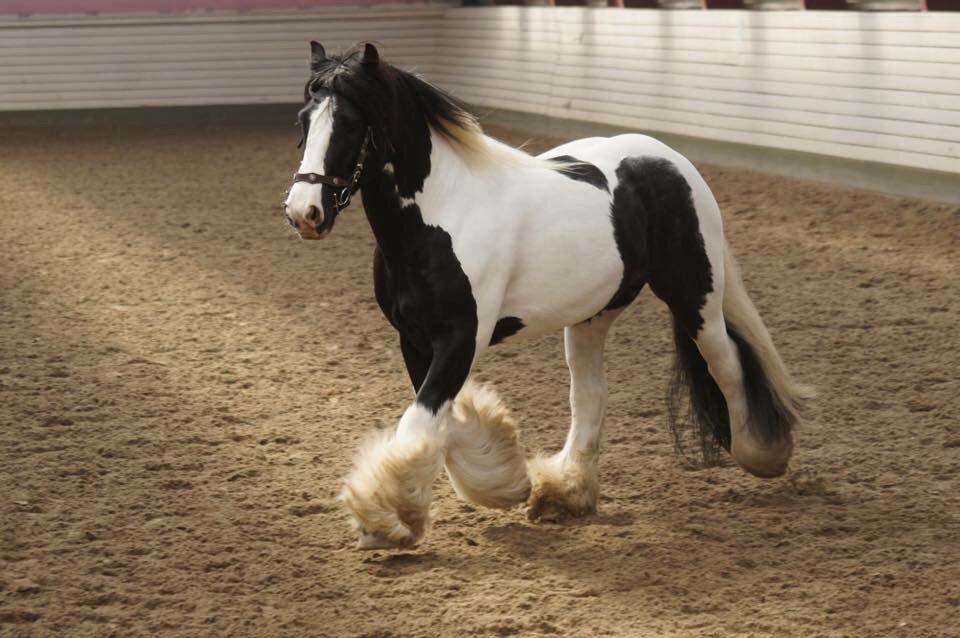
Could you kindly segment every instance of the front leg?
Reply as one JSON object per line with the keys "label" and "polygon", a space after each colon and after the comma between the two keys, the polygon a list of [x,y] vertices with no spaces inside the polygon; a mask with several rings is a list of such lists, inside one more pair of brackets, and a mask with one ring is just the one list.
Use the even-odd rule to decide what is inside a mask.
{"label": "front leg", "polygon": [[416,347],[411,340],[401,334],[400,339],[400,343],[401,351],[407,371],[414,388],[415,393],[419,391],[425,379],[432,360],[432,354],[423,352]]}
{"label": "front leg", "polygon": [[467,379],[475,353],[475,331],[453,330],[434,340],[432,360],[414,401],[403,414],[395,431],[385,431],[374,436],[362,447],[354,467],[346,479],[341,497],[350,513],[359,536],[359,548],[366,549],[411,546],[419,542],[429,527],[429,510],[432,494],[432,483],[443,464],[445,421],[449,415],[453,400]]}

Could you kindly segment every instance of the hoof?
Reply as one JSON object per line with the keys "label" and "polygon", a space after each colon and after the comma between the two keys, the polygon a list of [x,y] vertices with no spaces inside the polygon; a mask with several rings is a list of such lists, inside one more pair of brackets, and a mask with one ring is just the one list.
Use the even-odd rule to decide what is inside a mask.
{"label": "hoof", "polygon": [[735,438],[731,447],[731,455],[734,460],[742,469],[755,476],[762,478],[775,478],[783,475],[787,469],[793,448],[792,440],[788,439],[772,445],[763,445],[756,441],[748,435],[741,435]]}
{"label": "hoof", "polygon": [[361,532],[358,541],[356,548],[360,550],[376,550],[411,548],[416,544],[411,537],[406,541],[402,540],[394,541],[374,534]]}
{"label": "hoof", "polygon": [[360,450],[354,468],[345,480],[340,499],[350,514],[352,523],[359,536],[358,549],[375,549],[391,547],[407,547],[417,544],[429,528],[430,518],[431,483],[439,471],[442,461],[442,446],[440,441],[424,438],[414,442],[397,442],[392,432],[382,432],[371,438]]}
{"label": "hoof", "polygon": [[528,461],[528,472],[531,483],[530,495],[527,504],[527,518],[532,521],[552,522],[572,517],[581,517],[595,512],[599,489],[595,457],[579,459],[581,463],[575,463],[558,455],[551,457],[537,457]]}
{"label": "hoof", "polygon": [[568,519],[586,516],[596,512],[595,505],[576,505],[545,495],[531,495],[527,505],[526,514],[529,521],[534,522],[560,522]]}

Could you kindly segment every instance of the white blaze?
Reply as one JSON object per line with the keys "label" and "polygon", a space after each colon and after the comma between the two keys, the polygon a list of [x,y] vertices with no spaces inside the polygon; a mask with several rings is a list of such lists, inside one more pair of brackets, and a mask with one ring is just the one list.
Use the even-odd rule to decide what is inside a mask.
{"label": "white blaze", "polygon": [[[333,127],[333,114],[334,106],[331,98],[326,98],[310,114],[309,134],[304,144],[304,154],[297,173],[309,173],[324,174],[324,161],[331,138]],[[305,182],[295,182],[291,188],[285,203],[287,213],[297,225],[307,222],[306,216],[312,205],[321,211],[321,216],[309,224],[322,222],[324,213],[321,198],[322,184],[312,184]]]}

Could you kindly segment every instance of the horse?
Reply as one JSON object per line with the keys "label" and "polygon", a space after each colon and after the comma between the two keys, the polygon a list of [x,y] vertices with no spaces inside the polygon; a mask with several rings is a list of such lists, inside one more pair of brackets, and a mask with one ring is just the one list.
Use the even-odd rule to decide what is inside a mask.
{"label": "horse", "polygon": [[[285,219],[303,239],[325,239],[357,191],[376,242],[373,272],[375,300],[399,336],[399,346],[415,395],[394,428],[375,433],[361,447],[340,494],[363,549],[408,547],[420,543],[430,525],[431,484],[444,466],[458,496],[481,506],[505,508],[525,503],[533,521],[550,512],[578,517],[595,511],[599,493],[598,460],[607,399],[602,350],[611,325],[646,285],[670,309],[676,353],[670,412],[674,440],[693,436],[707,459],[722,448],[746,472],[766,478],[783,475],[792,454],[794,429],[804,420],[812,391],[792,379],[744,286],[724,236],[719,205],[693,163],[660,141],[637,133],[572,141],[535,157],[485,135],[474,116],[456,99],[418,76],[387,63],[373,44],[358,45],[339,55],[328,55],[320,43],[310,42],[310,71],[301,112],[303,158],[284,203]],[[488,347],[562,329],[570,378],[571,426],[560,452],[527,459],[515,421],[493,390],[467,380],[479,357]]]}

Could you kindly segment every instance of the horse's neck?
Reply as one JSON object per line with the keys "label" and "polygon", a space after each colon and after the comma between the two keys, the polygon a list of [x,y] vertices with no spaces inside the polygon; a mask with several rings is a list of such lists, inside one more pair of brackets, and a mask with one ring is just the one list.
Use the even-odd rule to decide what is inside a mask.
{"label": "horse's neck", "polygon": [[[462,215],[468,206],[494,200],[498,192],[488,186],[504,178],[500,173],[505,169],[489,158],[466,158],[462,152],[457,150],[441,135],[431,133],[430,173],[424,181],[422,191],[413,196],[426,223],[442,224]],[[480,142],[487,143],[489,139],[484,137]]]}
{"label": "horse's neck", "polygon": [[[508,178],[517,179],[516,175],[508,176],[506,167],[485,159],[467,160],[441,136],[431,131],[429,164],[420,158],[404,163],[388,161],[381,172],[362,186],[363,201],[367,216],[381,250],[389,261],[401,258],[410,233],[414,233],[425,224],[447,228],[462,226],[456,218],[463,215],[466,208],[486,204],[495,207],[498,194],[497,184]],[[411,174],[411,171],[423,171],[428,164],[430,170],[426,176]],[[403,209],[416,204],[417,213]],[[420,220],[411,219],[419,214]]]}

